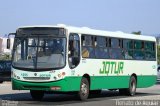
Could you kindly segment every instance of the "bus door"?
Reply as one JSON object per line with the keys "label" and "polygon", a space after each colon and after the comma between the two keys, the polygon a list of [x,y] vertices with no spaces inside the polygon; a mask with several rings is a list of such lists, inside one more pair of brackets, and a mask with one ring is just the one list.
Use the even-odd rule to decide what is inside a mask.
{"label": "bus door", "polygon": [[80,40],[79,35],[75,33],[71,33],[69,36],[69,44],[68,48],[69,46],[68,51],[69,49],[68,54],[69,67],[72,69],[76,67],[76,65],[77,67],[80,61]]}

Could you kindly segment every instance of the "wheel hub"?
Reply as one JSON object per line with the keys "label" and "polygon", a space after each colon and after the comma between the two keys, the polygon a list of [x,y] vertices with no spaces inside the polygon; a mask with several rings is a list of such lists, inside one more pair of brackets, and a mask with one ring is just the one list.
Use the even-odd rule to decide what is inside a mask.
{"label": "wheel hub", "polygon": [[87,89],[88,89],[86,84],[84,83],[82,83],[81,90],[83,95],[86,95],[88,91]]}

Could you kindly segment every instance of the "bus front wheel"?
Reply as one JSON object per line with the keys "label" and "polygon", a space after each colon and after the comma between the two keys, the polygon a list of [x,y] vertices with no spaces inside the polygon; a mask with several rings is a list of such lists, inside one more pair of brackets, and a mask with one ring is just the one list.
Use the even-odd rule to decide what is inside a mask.
{"label": "bus front wheel", "polygon": [[82,99],[82,101],[87,99],[89,95],[89,83],[87,79],[88,78],[83,77],[81,81],[80,87],[80,91],[78,92],[78,96],[81,101]]}
{"label": "bus front wheel", "polygon": [[38,101],[42,100],[43,96],[44,96],[44,92],[39,90],[30,90],[30,93],[32,97],[34,100],[38,100]]}

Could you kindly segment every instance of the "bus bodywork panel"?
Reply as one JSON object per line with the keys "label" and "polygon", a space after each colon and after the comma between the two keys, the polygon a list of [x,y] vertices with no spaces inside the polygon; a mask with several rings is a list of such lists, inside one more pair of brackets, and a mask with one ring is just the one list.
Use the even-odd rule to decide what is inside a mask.
{"label": "bus bodywork panel", "polygon": [[[60,87],[62,88],[56,91],[62,91],[66,92],[71,91],[78,91],[80,90],[80,86],[81,80],[83,75],[86,74],[90,77],[90,88],[91,90],[102,89],[109,89],[128,88],[129,84],[130,78],[133,74],[136,75],[137,83],[137,87],[139,88],[148,87],[154,85],[156,81],[157,68],[156,67],[157,63],[156,60],[152,61],[139,60],[135,60],[111,59],[100,59],[86,58],[82,58],[82,56],[80,56],[80,62],[78,66],[72,69],[69,68],[68,59],[68,52],[67,50],[66,57],[66,64],[63,70],[65,70],[66,74],[65,76],[59,79],[54,80],[53,77],[53,73],[50,73],[50,77],[52,77],[52,79],[44,81],[45,80],[37,81],[21,80],[15,79],[17,78],[12,78],[12,86],[14,90],[38,90],[51,91],[51,87],[56,86]],[[137,38],[137,35],[121,33],[113,32],[100,31],[91,29],[76,28],[70,27],[66,27],[69,36],[69,33],[77,33],[81,38],[81,34],[86,34],[99,35],[107,37],[115,37],[129,39],[145,40],[155,42],[155,38],[154,37],[142,36],[138,36]],[[21,75],[24,71],[19,69],[20,73],[14,69],[12,70],[17,74]],[[59,71],[60,70],[56,70],[57,76]],[[30,75],[28,76],[32,77],[34,76]],[[39,73],[44,73],[42,72],[36,72]],[[79,50],[82,52],[82,49]],[[26,72],[29,73],[33,73],[31,72]],[[13,72],[13,77],[14,77],[14,73]],[[43,72],[46,73],[46,71]]]}
{"label": "bus bodywork panel", "polygon": [[80,90],[80,85],[81,77],[67,77],[65,78],[57,81],[47,82],[30,82],[22,81],[14,79],[12,79],[12,89],[15,90],[41,90],[48,91],[52,91],[51,88],[52,87],[60,87],[60,89],[55,91],[65,91],[63,92],[72,91],[76,91]]}
{"label": "bus bodywork panel", "polygon": [[[100,89],[104,88],[102,89],[115,89],[124,88],[128,88],[129,86],[129,84],[130,76],[103,76],[99,77],[91,77],[91,85],[90,89],[93,90]],[[137,76],[137,88],[141,88],[153,86],[156,82],[156,76],[152,75],[154,76],[150,75],[152,76]]]}
{"label": "bus bodywork panel", "polygon": [[[74,91],[78,91],[80,90],[80,86],[81,78],[83,77],[67,77],[58,81],[46,82],[31,82],[21,81],[14,79],[12,79],[12,86],[13,90],[37,90],[52,91],[51,88],[52,87],[60,87],[60,89],[55,91],[61,91],[65,92]],[[129,86],[129,82],[130,76],[104,76],[98,77],[100,76],[95,76],[91,78],[90,90],[102,89],[113,89],[124,88],[128,88]],[[137,76],[137,88],[149,87],[155,84],[156,80],[156,76]]]}
{"label": "bus bodywork panel", "polygon": [[[109,89],[128,88],[129,86],[129,81],[132,74],[134,74],[138,77],[136,77],[137,81],[137,86],[138,88],[149,87],[155,84],[156,82],[156,62],[152,61],[133,61],[135,62],[128,60],[98,60],[88,59],[86,60],[82,60],[80,64],[74,69],[65,68],[61,70],[57,70],[53,73],[49,73],[53,71],[43,72],[26,72],[30,77],[36,73],[37,73],[37,77],[39,74],[40,76],[44,74],[48,75],[52,78],[50,81],[38,80],[40,81],[35,80],[29,81],[23,79],[25,71],[15,70],[13,71],[13,75],[14,77],[14,72],[18,75],[15,76],[20,76],[23,80],[21,81],[17,79],[13,78],[12,81],[12,85],[14,90],[40,90],[51,91],[51,87],[56,86],[62,87],[61,88],[61,89],[56,91],[62,91],[66,92],[71,91],[79,91],[81,79],[84,74],[84,73],[89,75],[90,77],[90,88],[91,90],[102,89]],[[64,77],[57,79],[58,80],[53,79],[55,75],[58,78],[58,74],[64,72],[69,73]],[[88,64],[97,64],[91,66]],[[145,67],[142,67],[143,64],[146,64]],[[120,63],[122,63],[123,61],[123,67]],[[107,65],[103,64],[105,63],[109,63]],[[110,67],[109,65],[110,62]]]}

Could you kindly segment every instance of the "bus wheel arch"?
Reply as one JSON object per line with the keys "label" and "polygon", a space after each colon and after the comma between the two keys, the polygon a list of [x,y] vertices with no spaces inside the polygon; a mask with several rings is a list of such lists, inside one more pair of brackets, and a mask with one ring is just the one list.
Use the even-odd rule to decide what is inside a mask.
{"label": "bus wheel arch", "polygon": [[136,80],[136,82],[138,82],[137,77],[137,76],[134,72],[131,76],[131,77],[134,76]]}
{"label": "bus wheel arch", "polygon": [[89,88],[91,84],[90,77],[88,74],[84,74],[82,78],[83,78],[83,77],[87,79],[89,83]]}

